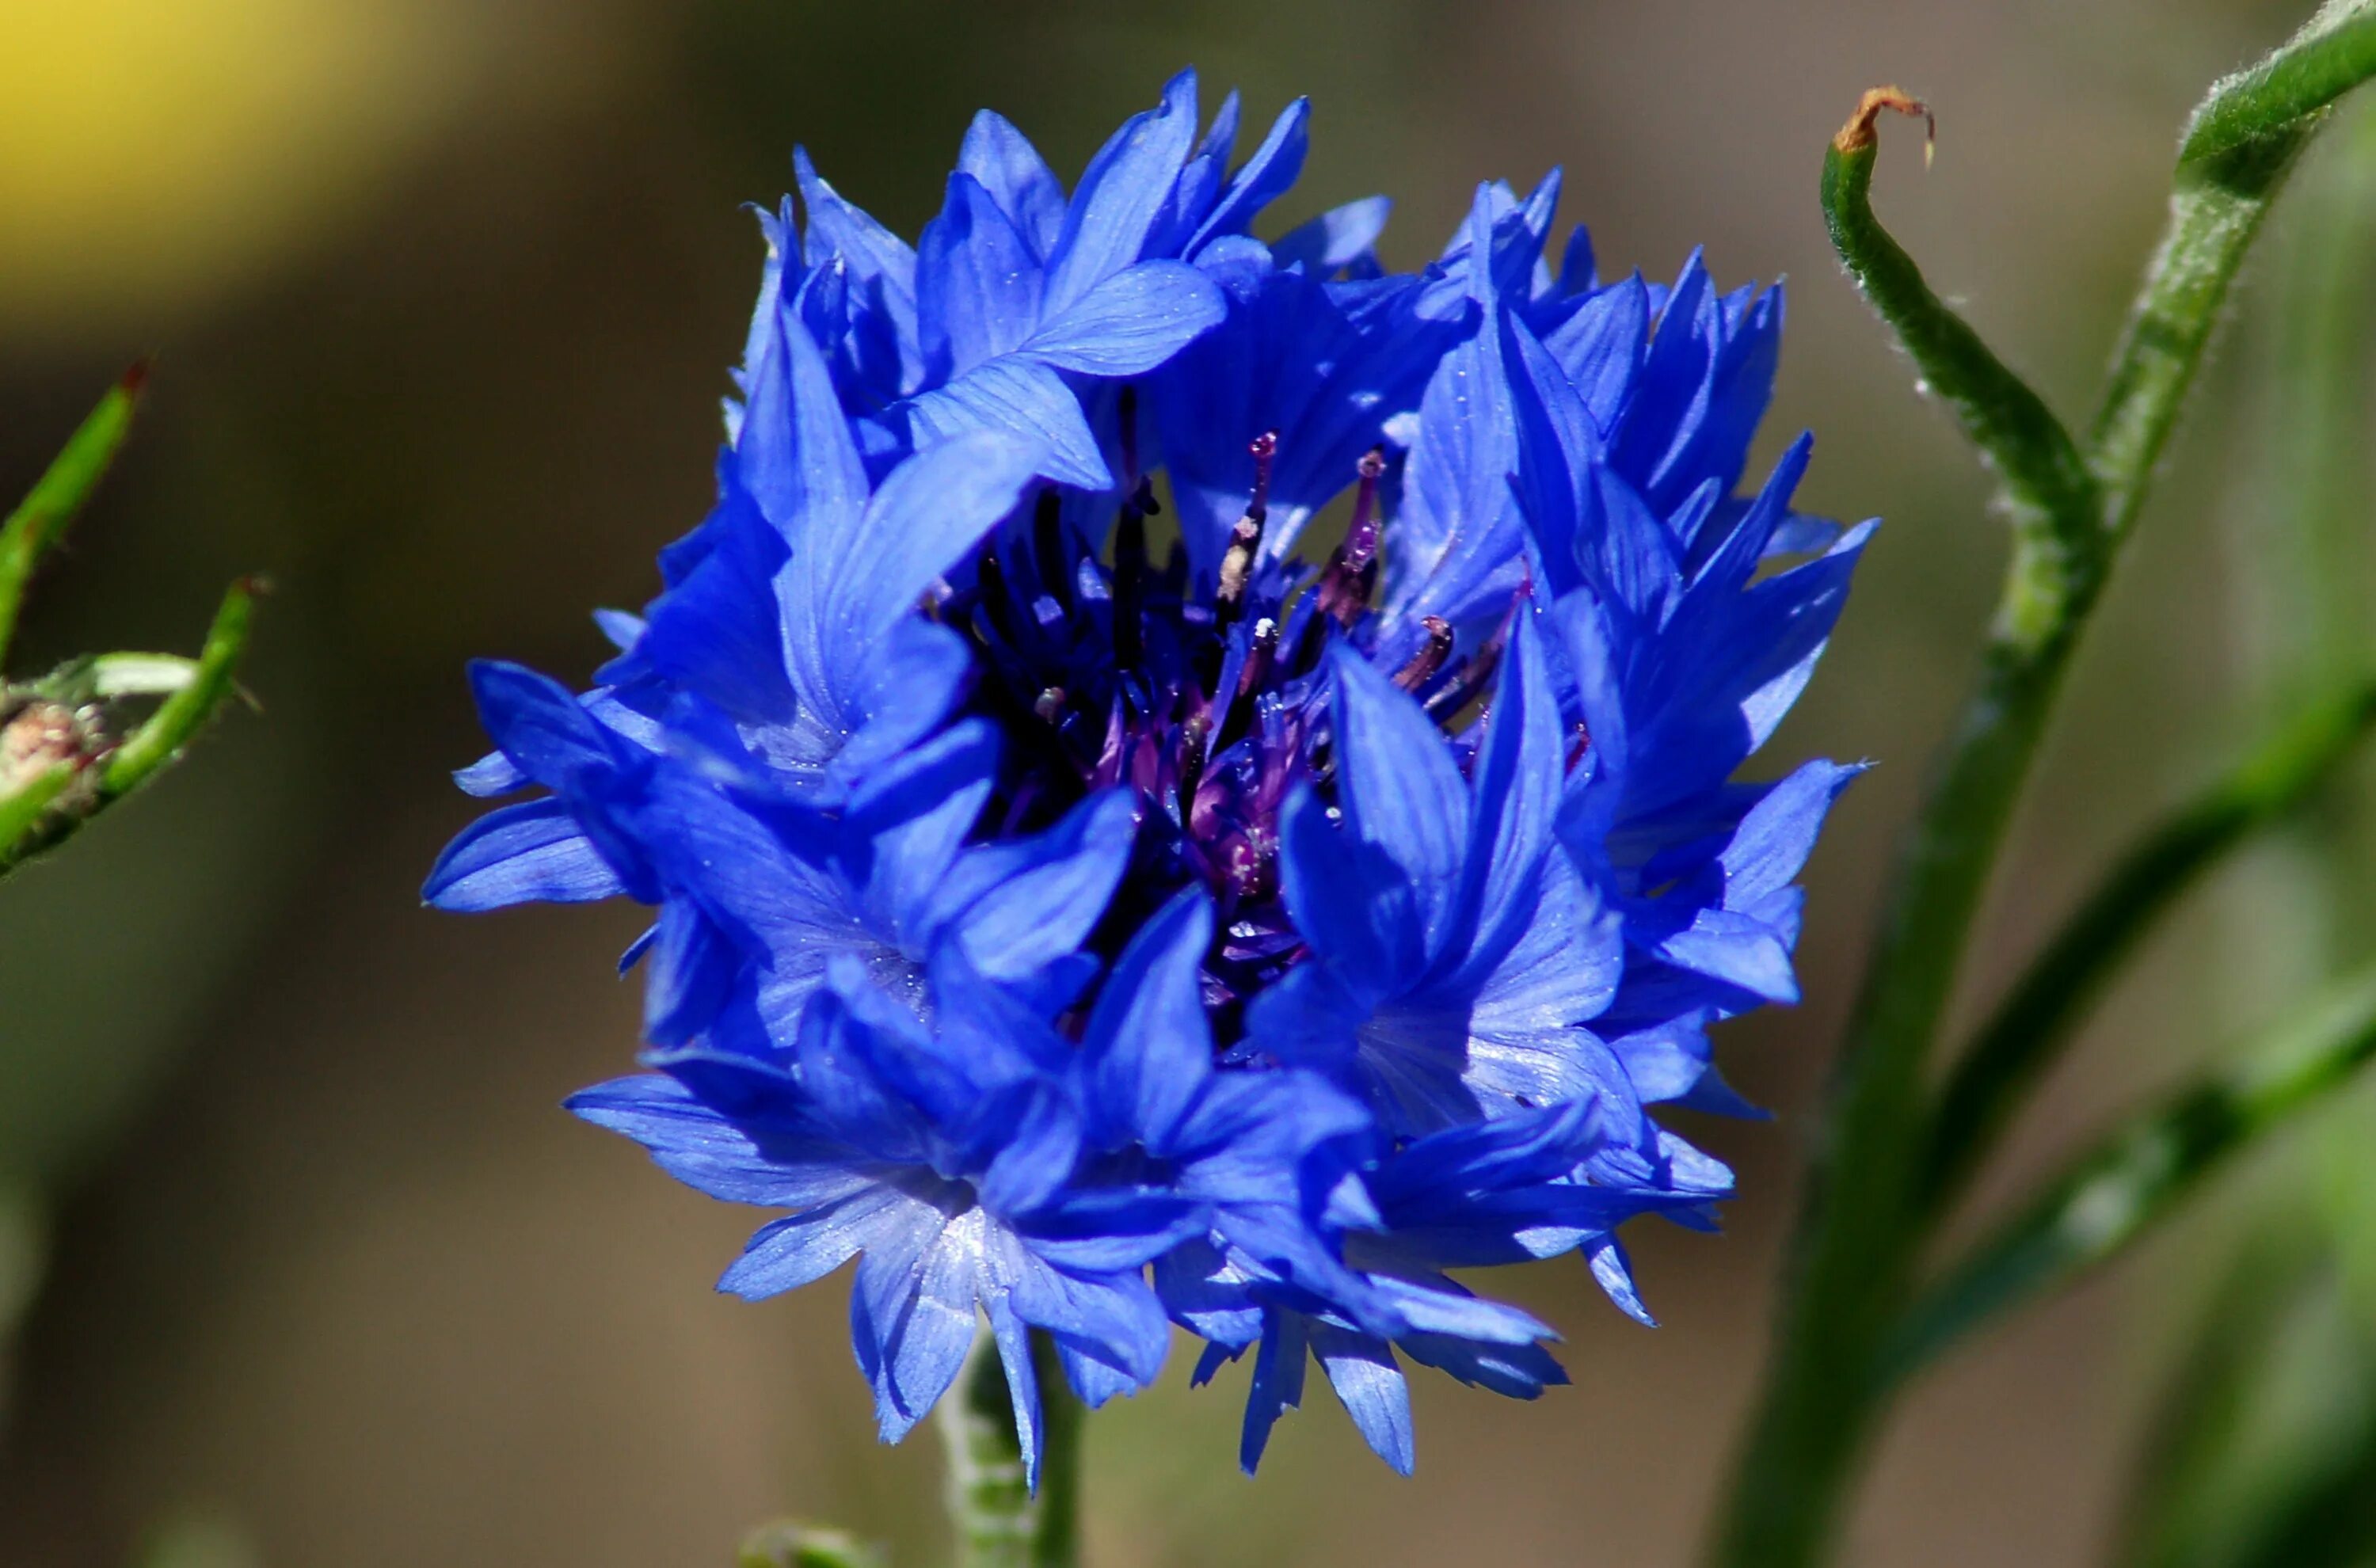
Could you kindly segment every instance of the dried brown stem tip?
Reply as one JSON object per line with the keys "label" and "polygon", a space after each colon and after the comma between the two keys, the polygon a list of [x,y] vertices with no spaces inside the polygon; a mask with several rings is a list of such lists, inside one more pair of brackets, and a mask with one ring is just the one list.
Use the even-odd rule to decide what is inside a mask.
{"label": "dried brown stem tip", "polygon": [[1844,155],[1871,147],[1877,142],[1876,121],[1883,109],[1926,121],[1925,163],[1928,168],[1935,152],[1936,120],[1927,104],[1895,86],[1872,88],[1864,93],[1856,110],[1834,139],[1834,147]]}

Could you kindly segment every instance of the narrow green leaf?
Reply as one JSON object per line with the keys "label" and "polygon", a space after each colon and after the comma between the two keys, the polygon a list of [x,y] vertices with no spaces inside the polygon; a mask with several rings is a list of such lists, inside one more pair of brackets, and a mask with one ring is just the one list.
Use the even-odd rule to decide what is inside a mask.
{"label": "narrow green leaf", "polygon": [[2232,1156],[2286,1124],[2376,1055],[2376,971],[2371,969],[2302,1018],[2283,1026],[2237,1066],[2211,1075],[2134,1119],[2070,1164],[2018,1216],[1981,1243],[1910,1308],[1883,1357],[1881,1381],[1891,1384],[1932,1360],[1977,1327],[2068,1282],[2113,1255],[2175,1210],[2181,1200]]}
{"label": "narrow green leaf", "polygon": [[2253,67],[2218,81],[2190,121],[2181,146],[2181,162],[2197,162],[2221,156],[2258,138],[2289,130],[2376,73],[2376,6],[2364,0],[2346,0],[2324,6],[2295,38]]}
{"label": "narrow green leaf", "polygon": [[135,366],[103,398],[69,439],[35,485],[0,527],[0,661],[5,659],[27,584],[39,560],[58,540],[92,493],[125,438],[146,375],[146,364]]}
{"label": "narrow green leaf", "polygon": [[236,668],[247,643],[257,585],[250,579],[232,586],[221,603],[199,657],[185,683],[172,693],[150,718],[109,755],[101,779],[101,797],[109,802],[129,793],[180,754],[233,692]]}
{"label": "narrow green leaf", "polygon": [[2240,766],[2132,846],[2015,982],[1949,1077],[1933,1121],[1921,1198],[1934,1214],[1954,1202],[2021,1103],[2067,1044],[2094,1000],[2164,911],[2251,833],[2290,814],[2331,776],[2376,721],[2376,684],[2362,685],[2301,717]]}

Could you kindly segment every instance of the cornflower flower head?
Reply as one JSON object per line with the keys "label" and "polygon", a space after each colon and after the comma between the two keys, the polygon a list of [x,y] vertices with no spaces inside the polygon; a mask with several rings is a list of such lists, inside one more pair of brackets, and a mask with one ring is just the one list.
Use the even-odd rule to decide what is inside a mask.
{"label": "cornflower flower head", "polygon": [[[1711,1067],[1710,1023],[1794,994],[1800,870],[1850,767],[1811,762],[1774,785],[1735,780],[1812,675],[1864,539],[1790,509],[1806,445],[1745,493],[1746,454],[1770,394],[1783,315],[1779,291],[1717,293],[1696,255],[1672,287],[1600,279],[1582,229],[1547,259],[1559,184],[1481,187],[1461,232],[1416,272],[1379,261],[1384,200],[1350,203],[1265,243],[1250,229],[1300,172],[1309,115],[1297,102],[1234,172],[1235,95],[1201,136],[1193,73],[1109,140],[1069,195],[1014,125],[985,112],[967,133],[940,211],[911,248],[797,160],[801,199],[761,220],[769,250],[707,519],[660,555],[662,591],[641,614],[598,618],[620,650],[583,695],[509,664],[472,671],[496,754],[458,776],[474,794],[541,790],[466,829],[432,873],[426,897],[449,909],[627,896],[657,911],[645,939],[646,1068],[572,1101],[712,1197],[790,1211],[759,1231],[721,1288],[765,1297],[857,1260],[852,1336],[887,1438],[901,1436],[951,1384],[980,1321],[1004,1358],[1026,1457],[1037,1464],[1040,1400],[1026,1337],[1050,1336],[1075,1394],[1094,1404],[1150,1382],[1175,1324],[1206,1341],[1197,1380],[1253,1351],[1242,1461],[1251,1471],[1314,1359],[1376,1452],[1403,1470],[1414,1461],[1404,1362],[1521,1398],[1563,1380],[1539,1320],[1473,1295],[1452,1271],[1574,1253],[1622,1310],[1647,1321],[1616,1229],[1644,1213],[1705,1228],[1731,1174],[1654,1120],[1658,1103],[1746,1111]],[[1315,517],[1341,503],[1342,538],[1304,552]]]}

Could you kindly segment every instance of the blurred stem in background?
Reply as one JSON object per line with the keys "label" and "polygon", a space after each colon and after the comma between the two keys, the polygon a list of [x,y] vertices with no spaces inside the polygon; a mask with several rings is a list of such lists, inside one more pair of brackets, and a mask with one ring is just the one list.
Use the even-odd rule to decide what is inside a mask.
{"label": "blurred stem in background", "polygon": [[[2233,1217],[2229,1276],[2211,1292],[2156,1407],[2123,1515],[2116,1560],[2127,1568],[2254,1568],[2363,1562],[2376,1552],[2376,1297],[2366,1276],[2376,1236],[2376,1197],[2366,1170],[2370,1111],[2364,1100],[2305,1152],[2337,1169],[2322,1191],[2313,1159],[2287,1158]],[[2259,367],[2261,450],[2248,463],[2237,529],[2248,541],[2239,564],[2258,692],[2281,701],[2365,668],[2372,645],[2365,628],[2372,564],[2365,535],[2373,514],[2368,436],[2375,408],[2369,348],[2376,304],[2376,106],[2360,106],[2327,140],[2289,235],[2271,341]],[[2235,984],[2249,996],[2299,986],[2305,972],[2367,955],[2347,950],[2349,932],[2367,930],[2368,891],[2346,868],[2365,867],[2366,833],[2332,812],[2297,826],[2257,869],[2282,920],[2235,932]]]}
{"label": "blurred stem in background", "polygon": [[[1989,877],[2077,645],[2144,502],[2237,272],[2276,195],[2335,97],[2376,71],[2376,0],[2329,0],[2298,35],[2259,65],[2217,83],[2189,125],[2174,180],[2169,216],[2084,443],[1933,291],[1869,206],[1880,113],[1928,113],[1895,89],[1869,93],[1824,156],[1821,199],[1835,246],[1855,279],[1999,478],[2013,535],[2012,559],[1980,674],[1906,844],[1839,1064],[1796,1240],[1769,1378],[1714,1539],[1713,1562],[1732,1568],[1807,1568],[1831,1555],[1857,1475],[1909,1354],[1934,1318],[1918,1272],[1934,1222],[1990,1134],[2010,1117],[2112,965],[2181,889],[2272,810],[2230,812],[2231,828],[2204,834],[2182,818],[2147,838],[2065,932],[2008,1003],[2016,1019],[1957,1089],[1946,1143],[1930,1082],[1945,1016]],[[2365,1060],[2374,992],[2347,999],[2293,1057],[2205,1085],[2082,1158],[1978,1261],[1950,1272],[1946,1310],[1957,1333],[2112,1252],[2156,1219],[2213,1160],[2267,1132]],[[2290,800],[2299,790],[2254,790],[2246,769],[2239,799]]]}
{"label": "blurred stem in background", "polygon": [[936,1414],[949,1455],[947,1506],[955,1530],[957,1568],[1073,1568],[1076,1562],[1079,1466],[1084,1408],[1073,1396],[1051,1338],[1043,1331],[1030,1330],[1031,1358],[1043,1409],[1040,1490],[1035,1497],[1017,1440],[1017,1426],[1009,1386],[994,1339],[986,1328],[979,1330],[953,1396],[943,1399]]}
{"label": "blurred stem in background", "polygon": [[[235,693],[234,676],[247,643],[256,584],[243,580],[226,593],[198,658],[123,651],[71,659],[37,679],[6,679],[6,659],[34,572],[61,541],[100,483],[128,434],[146,371],[137,366],[105,395],[0,528],[0,878],[62,843],[177,760]],[[0,1348],[33,1299],[42,1268],[44,1193],[0,1187]],[[154,701],[144,718],[132,706]]]}

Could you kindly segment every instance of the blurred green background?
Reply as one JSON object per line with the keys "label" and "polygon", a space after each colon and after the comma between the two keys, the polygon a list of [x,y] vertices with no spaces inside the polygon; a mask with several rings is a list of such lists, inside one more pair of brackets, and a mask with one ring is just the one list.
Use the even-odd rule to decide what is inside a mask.
{"label": "blurred green background", "polygon": [[[1297,91],[1314,96],[1316,148],[1295,212],[1384,188],[1398,198],[1387,259],[1416,264],[1459,221],[1475,179],[1568,168],[1566,218],[1591,222],[1604,266],[1670,276],[1695,243],[1725,280],[1789,275],[1793,317],[1767,448],[1814,427],[1813,505],[1887,520],[1823,674],[1772,754],[1874,757],[1814,862],[1804,1007],[1729,1029],[1726,1070],[1780,1121],[1689,1128],[1743,1173],[1725,1237],[1634,1236],[1657,1332],[1622,1320],[1569,1264],[1494,1282],[1562,1328],[1576,1386],[1518,1407],[1421,1374],[1418,1479],[1387,1474],[1317,1389],[1252,1485],[1233,1467],[1241,1372],[1192,1393],[1182,1357],[1158,1390],[1096,1418],[1087,1530],[1099,1565],[1686,1562],[1752,1381],[1811,1101],[1850,993],[1883,857],[1967,672],[2003,546],[1982,474],[1837,272],[1813,202],[1820,148],[1864,86],[1897,80],[1939,109],[1942,150],[1927,177],[1911,134],[1886,137],[1877,205],[1941,288],[2067,412],[2083,406],[2161,211],[2177,125],[2210,79],[2280,39],[2308,6],[2271,0],[1176,0],[1160,6],[1067,0],[6,0],[0,4],[0,490],[21,485],[125,362],[160,356],[138,434],[28,616],[21,667],[87,647],[190,644],[225,578],[260,567],[279,580],[248,674],[265,714],[236,714],[160,789],[0,891],[0,1313],[47,1261],[17,1344],[0,1443],[0,1563],[99,1568],[133,1560],[279,1568],[723,1563],[744,1527],[787,1511],[837,1518],[927,1562],[939,1535],[933,1443],[876,1447],[835,1284],[754,1307],[709,1291],[750,1220],[675,1186],[554,1105],[632,1055],[636,994],[608,977],[634,911],[541,909],[464,921],[418,909],[419,876],[472,808],[443,778],[479,751],[461,662],[499,654],[580,681],[603,653],[586,612],[649,596],[651,552],[697,520],[760,252],[743,201],[775,198],[799,139],[842,190],[912,235],[974,106],[1002,107],[1069,173],[1182,62],[1244,89],[1258,124]],[[2291,194],[2093,645],[2000,887],[1974,986],[1999,980],[2135,826],[2212,776],[2324,670],[2365,667],[2370,137],[2349,115]],[[2165,1381],[2200,1324],[2283,1318],[2319,1421],[2369,1421],[2368,1302],[2349,1266],[2376,1109],[2363,1093],[2105,1278],[1965,1353],[1896,1421],[1856,1519],[1850,1562],[1945,1568],[2101,1562],[2142,1441],[2170,1420]],[[2376,935],[2348,802],[2237,865],[2151,949],[2017,1139],[2014,1175],[2211,1052]]]}

